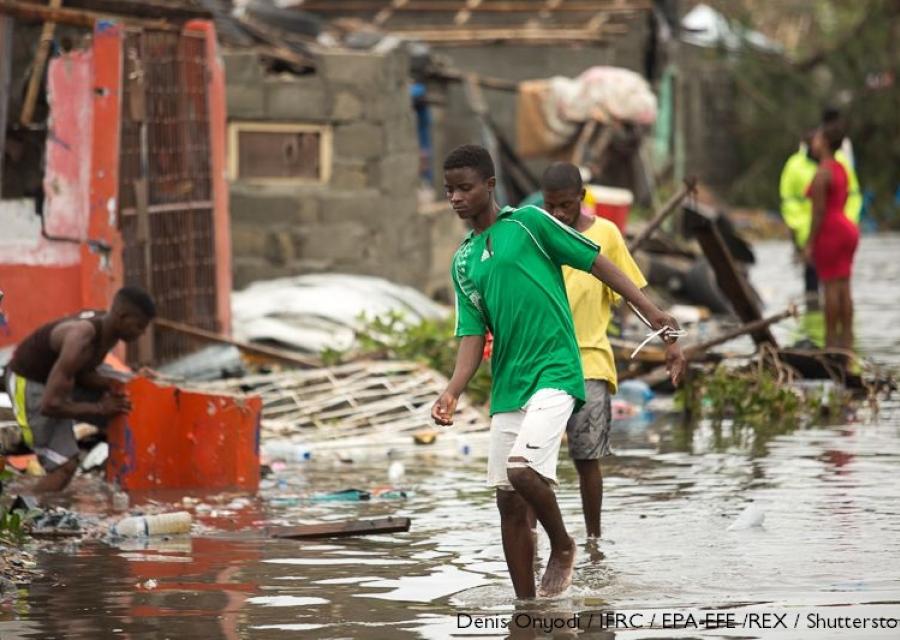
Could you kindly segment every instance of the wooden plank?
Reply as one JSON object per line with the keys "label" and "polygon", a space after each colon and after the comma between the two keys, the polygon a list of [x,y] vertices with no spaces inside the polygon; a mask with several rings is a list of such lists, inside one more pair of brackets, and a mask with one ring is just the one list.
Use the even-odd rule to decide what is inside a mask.
{"label": "wooden plank", "polygon": [[212,12],[197,3],[193,4],[181,1],[171,2],[166,2],[158,0],[70,0],[66,3],[74,8],[80,8],[92,11],[114,15],[125,15],[147,19],[162,19],[183,22],[196,19],[212,20],[213,16]]}
{"label": "wooden plank", "polygon": [[445,0],[415,0],[404,4],[366,0],[343,0],[339,3],[332,0],[308,0],[299,7],[305,11],[325,13],[377,12],[389,8],[392,13],[438,13],[457,14],[461,9],[477,13],[539,13],[543,11],[554,13],[630,13],[648,9],[652,6],[650,0],[620,0],[566,1],[548,10],[546,2],[530,2],[519,0],[481,2],[477,4],[461,3],[450,3]]}
{"label": "wooden plank", "polygon": [[[454,68],[442,68],[429,72],[430,77],[437,79],[448,81],[463,82],[473,81],[485,88],[506,91],[514,92],[518,91],[519,82],[502,78],[481,75],[472,73],[464,72]],[[442,212],[446,207],[446,202],[440,202]]]}
{"label": "wooden plank", "polygon": [[[718,285],[731,304],[736,314],[743,323],[751,323],[761,320],[762,315],[747,281],[738,269],[724,240],[715,225],[712,213],[700,204],[692,203],[684,207],[685,232],[695,236],[715,274]],[[750,334],[758,347],[768,343],[777,347],[777,342],[767,326],[754,331]]]}
{"label": "wooden plank", "polygon": [[4,15],[0,15],[0,187],[2,187],[3,163],[7,122],[7,113],[10,95],[12,54],[13,28],[13,19]]}
{"label": "wooden plank", "polygon": [[138,26],[167,31],[177,31],[181,29],[163,20],[145,20],[133,18],[126,15],[114,15],[83,10],[61,8],[53,9],[45,5],[39,5],[17,0],[0,0],[0,14],[4,14],[26,22],[50,22],[91,29],[98,20],[115,19]]}
{"label": "wooden plank", "polygon": [[696,186],[697,182],[696,178],[691,178],[686,180],[684,186],[666,202],[653,218],[629,244],[628,247],[629,252],[634,252],[644,244],[661,224],[676,210],[679,204],[690,194],[696,191]]}
{"label": "wooden plank", "polygon": [[583,125],[574,146],[570,160],[571,164],[581,165],[586,151],[596,132],[598,125],[596,120],[592,119]]}
{"label": "wooden plank", "polygon": [[684,355],[689,360],[694,359],[713,347],[718,346],[743,335],[754,333],[762,329],[768,330],[770,326],[790,317],[796,317],[797,313],[796,307],[792,305],[787,309],[774,315],[745,324],[699,344],[689,346],[684,349]]}
{"label": "wooden plank", "polygon": [[156,318],[153,324],[157,327],[187,335],[203,341],[233,345],[242,351],[276,361],[302,367],[318,367],[322,364],[315,358],[294,353],[289,351],[241,341],[219,334],[201,329],[182,323],[162,318]]}
{"label": "wooden plank", "polygon": [[[744,324],[701,343],[684,347],[683,353],[687,361],[696,361],[708,358],[707,351],[713,347],[718,346],[736,338],[768,327],[789,317],[796,317],[797,309],[793,305],[782,312],[750,323]],[[661,378],[656,372],[660,370],[665,363],[665,355],[663,351],[662,361],[654,363],[648,368],[629,370],[619,375],[619,381],[640,378],[649,383],[653,382],[659,382]]]}
{"label": "wooden plank", "polygon": [[[31,124],[37,100],[39,90],[43,80],[45,68],[55,32],[55,22],[44,22],[40,38],[32,66],[20,118],[20,123],[27,128]],[[56,10],[62,6],[62,0],[50,0],[49,9]]]}
{"label": "wooden plank", "polygon": [[464,29],[436,26],[405,28],[392,27],[388,32],[392,35],[403,38],[420,40],[424,42],[446,44],[469,44],[499,41],[511,41],[535,43],[548,43],[565,42],[573,44],[602,42],[609,35],[622,35],[628,32],[627,27],[618,25],[605,25],[602,29],[594,30],[579,28],[516,27],[500,28],[470,28]]}
{"label": "wooden plank", "polygon": [[266,532],[269,537],[280,539],[311,539],[337,537],[347,537],[363,535],[405,532],[409,531],[411,524],[411,519],[402,517],[386,517],[388,518],[366,519],[293,526],[267,527]]}

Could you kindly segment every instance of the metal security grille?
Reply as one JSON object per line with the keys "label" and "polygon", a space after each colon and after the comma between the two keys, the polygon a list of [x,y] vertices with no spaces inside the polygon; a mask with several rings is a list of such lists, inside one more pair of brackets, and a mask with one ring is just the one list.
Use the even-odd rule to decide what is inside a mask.
{"label": "metal security grille", "polygon": [[[157,31],[130,32],[125,39],[120,162],[119,217],[124,243],[125,283],[145,287],[155,298],[160,316],[214,331],[220,330],[217,319],[214,226],[209,139],[208,75],[204,36]],[[190,338],[156,329],[145,342],[130,347],[128,357],[132,363],[164,362],[194,349]]]}

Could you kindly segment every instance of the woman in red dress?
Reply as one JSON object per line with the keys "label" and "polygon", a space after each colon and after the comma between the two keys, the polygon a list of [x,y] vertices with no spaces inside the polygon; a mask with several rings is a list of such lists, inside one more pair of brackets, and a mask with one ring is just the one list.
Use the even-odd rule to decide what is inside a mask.
{"label": "woman in red dress", "polygon": [[807,258],[815,267],[824,286],[825,302],[826,346],[851,351],[853,346],[853,307],[850,285],[853,258],[859,241],[859,230],[845,215],[844,208],[848,190],[848,181],[846,171],[834,158],[834,154],[841,144],[844,136],[840,122],[829,122],[818,129],[812,139],[811,151],[820,166],[807,192],[812,201],[813,215],[810,238],[806,248]]}

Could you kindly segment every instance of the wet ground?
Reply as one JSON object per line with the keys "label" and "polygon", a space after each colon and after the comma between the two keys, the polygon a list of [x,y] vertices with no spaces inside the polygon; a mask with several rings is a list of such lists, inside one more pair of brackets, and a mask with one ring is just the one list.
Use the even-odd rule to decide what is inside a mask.
{"label": "wet ground", "polygon": [[[621,619],[616,631],[594,631],[590,637],[744,637],[818,638],[899,637],[900,630],[825,629],[839,616],[900,618],[900,404],[886,402],[876,420],[861,418],[841,426],[801,430],[775,438],[756,450],[717,448],[710,430],[702,426],[687,435],[665,417],[618,425],[612,444],[618,455],[604,464],[606,488],[602,539],[596,547],[585,546],[576,478],[568,459],[561,460],[560,502],[566,521],[581,545],[574,587],[563,599],[516,606],[504,566],[493,494],[483,487],[482,443],[470,441],[470,451],[404,457],[405,476],[393,483],[409,491],[407,499],[312,503],[297,497],[348,486],[367,490],[388,483],[389,460],[383,453],[351,463],[319,459],[280,471],[266,483],[262,499],[248,504],[225,497],[199,510],[199,520],[211,530],[204,536],[117,548],[93,542],[37,555],[47,574],[0,609],[1,638],[198,638],[445,638],[453,636],[508,637],[502,623],[572,622],[598,629],[601,609],[642,617]],[[879,360],[900,366],[900,300],[895,292],[900,270],[900,236],[863,239],[854,280],[859,348]],[[303,522],[390,514],[413,518],[410,533],[323,542],[272,541],[251,533],[262,521]],[[785,243],[760,244],[753,279],[773,312],[800,293],[800,277]],[[790,630],[661,628],[671,614],[706,616],[713,610],[746,622],[748,612],[784,615]],[[728,530],[750,503],[765,519],[762,527]],[[758,617],[759,625],[778,626],[779,617]],[[546,637],[540,627],[516,637]],[[84,492],[100,495],[93,483],[81,481]],[[787,323],[778,332],[786,338],[796,329]],[[640,624],[644,630],[627,630],[622,623]],[[541,539],[541,556],[547,558],[546,539]]]}

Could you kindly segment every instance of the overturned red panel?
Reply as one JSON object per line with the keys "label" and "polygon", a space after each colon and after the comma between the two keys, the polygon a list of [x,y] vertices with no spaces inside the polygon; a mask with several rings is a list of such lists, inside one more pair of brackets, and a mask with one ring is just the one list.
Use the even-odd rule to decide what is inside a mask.
{"label": "overturned red panel", "polygon": [[213,394],[164,385],[139,377],[125,385],[133,406],[131,414],[116,419],[110,427],[108,436],[110,451],[107,467],[107,478],[129,492],[176,489],[185,490],[237,490],[255,493],[259,483],[259,432],[262,403],[258,396],[237,396]]}

